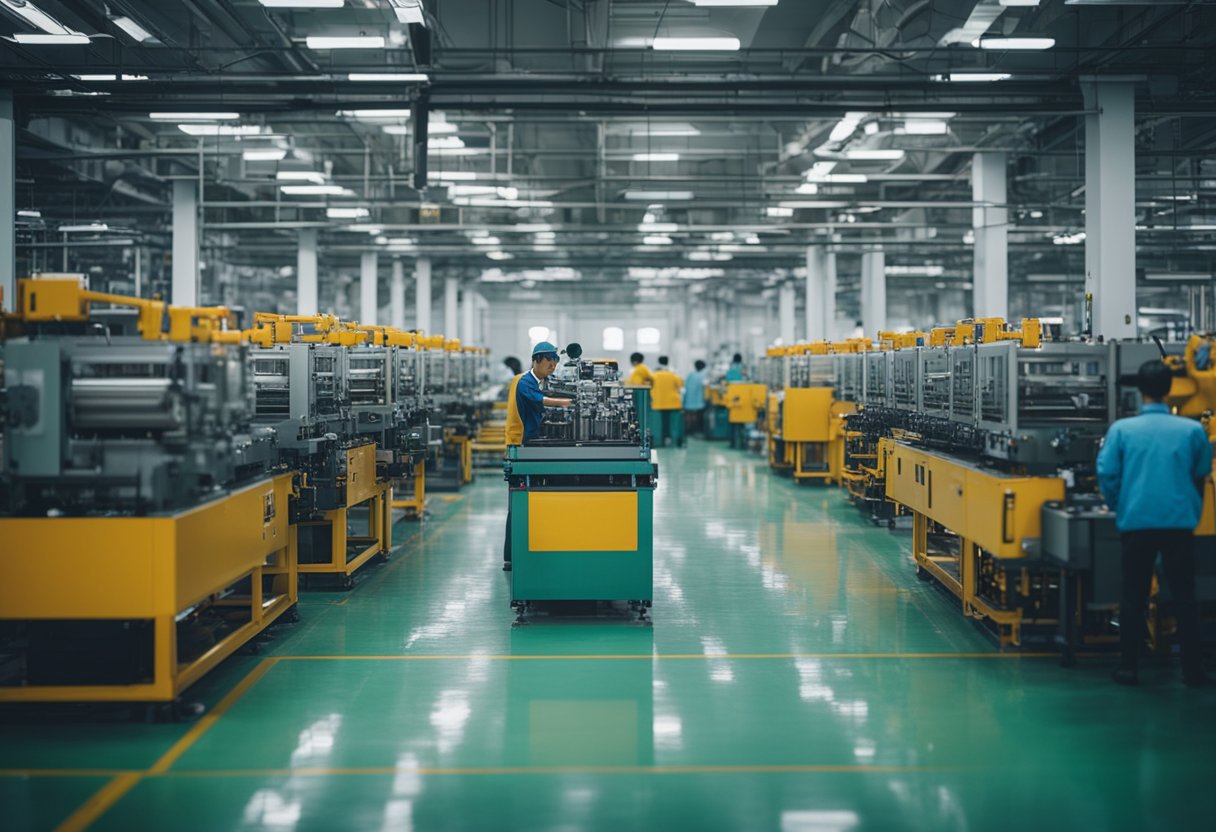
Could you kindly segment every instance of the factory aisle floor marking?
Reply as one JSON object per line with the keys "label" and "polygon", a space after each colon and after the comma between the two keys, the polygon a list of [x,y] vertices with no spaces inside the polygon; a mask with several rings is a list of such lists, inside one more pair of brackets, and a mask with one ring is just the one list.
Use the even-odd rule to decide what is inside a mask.
{"label": "factory aisle floor marking", "polygon": [[838,491],[773,477],[761,459],[695,441],[686,452],[662,451],[656,501],[654,626],[641,626],[624,617],[540,617],[512,628],[507,575],[498,571],[506,490],[492,469],[459,496],[431,501],[426,524],[396,524],[397,552],[389,564],[370,568],[352,593],[305,592],[300,625],[279,628],[264,657],[235,656],[191,691],[213,709],[194,725],[136,725],[93,718],[7,725],[0,732],[0,800],[7,829],[93,828],[116,829],[556,828],[964,829],[987,825],[1045,828],[1179,828],[1216,806],[1209,780],[1216,735],[1214,692],[1183,690],[1166,671],[1146,668],[1146,687],[1126,691],[1108,683],[1109,659],[1090,660],[1072,672],[1059,669],[1051,653],[998,652],[942,593],[915,580],[906,536],[871,527]]}

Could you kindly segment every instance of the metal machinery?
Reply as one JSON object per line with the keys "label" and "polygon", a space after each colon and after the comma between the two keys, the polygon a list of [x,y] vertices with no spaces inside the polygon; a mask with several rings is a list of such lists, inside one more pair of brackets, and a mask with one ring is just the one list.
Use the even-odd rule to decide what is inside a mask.
{"label": "metal machinery", "polygon": [[437,489],[456,490],[473,480],[473,445],[480,423],[492,406],[488,400],[480,399],[479,395],[489,383],[488,351],[483,348],[466,347],[458,340],[434,336],[427,340],[425,385],[432,407],[433,423],[441,429],[441,442],[436,455],[432,458],[430,475],[432,483]]}
{"label": "metal machinery", "polygon": [[[860,410],[849,421],[850,472],[868,500],[879,485],[885,498],[912,515],[914,556],[920,577],[935,580],[959,598],[965,614],[984,621],[1003,644],[1021,645],[1027,638],[1060,640],[1069,654],[1080,637],[1096,641],[1111,637],[1118,597],[1119,553],[1113,515],[1096,498],[1094,463],[1101,438],[1113,420],[1135,412],[1138,396],[1126,382],[1144,361],[1163,355],[1156,345],[1136,342],[1043,341],[1038,319],[1027,319],[1014,331],[1001,319],[976,319],[924,333],[881,337],[881,349],[836,355],[837,392],[842,398],[853,397]],[[1174,390],[1191,408],[1205,385],[1180,358],[1170,358],[1180,375]],[[1216,581],[1200,578],[1201,598],[1215,597]],[[1212,535],[1211,486],[1201,535]],[[1216,568],[1216,558],[1200,562],[1201,576]]]}
{"label": "metal machinery", "polygon": [[826,341],[770,348],[765,360],[764,376],[768,389],[766,417],[769,463],[774,469],[789,470],[796,481],[817,480],[832,483],[841,482],[844,464],[844,416],[854,411],[854,403],[836,399],[831,347]]}
{"label": "metal machinery", "polygon": [[403,364],[408,365],[414,352],[414,335],[387,328],[344,323],[329,315],[283,316],[258,313],[248,337],[258,346],[251,354],[256,425],[273,431],[281,460],[299,473],[291,519],[298,536],[299,572],[339,575],[347,587],[354,572],[373,557],[388,555],[391,547],[391,480],[411,476],[425,449],[426,410],[420,398],[401,384]]}
{"label": "metal machinery", "polygon": [[732,447],[737,443],[746,449],[748,442],[748,435],[751,429],[756,427],[765,409],[767,402],[768,386],[762,383],[728,382],[723,397],[728,413],[727,419],[732,431]]}
{"label": "metal machinery", "polygon": [[296,600],[296,557],[287,515],[293,473],[278,462],[271,437],[254,430],[246,349],[227,309],[176,308],[162,302],[89,292],[83,275],[51,275],[18,281],[17,312],[5,321],[3,409],[4,452],[0,493],[0,701],[116,701],[168,703],[217,664],[294,607]]}
{"label": "metal machinery", "polygon": [[627,601],[643,617],[652,600],[653,539],[653,494],[657,480],[657,466],[652,462],[648,433],[634,399],[634,389],[622,386],[616,361],[585,361],[577,344],[566,348],[571,359],[550,379],[548,395],[573,399],[573,407],[546,411],[541,438],[509,449],[504,469],[509,488],[512,559],[512,605],[522,617],[529,603],[539,601]]}

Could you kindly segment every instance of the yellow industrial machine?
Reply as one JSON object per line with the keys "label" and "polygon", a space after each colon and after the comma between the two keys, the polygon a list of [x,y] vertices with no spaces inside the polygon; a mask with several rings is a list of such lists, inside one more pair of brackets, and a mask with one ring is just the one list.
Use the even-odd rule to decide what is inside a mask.
{"label": "yellow industrial machine", "polygon": [[727,384],[724,399],[728,412],[728,421],[732,429],[732,447],[747,447],[747,432],[750,427],[755,427],[767,404],[767,386],[763,384],[742,382],[731,382]]}
{"label": "yellow industrial machine", "polygon": [[0,476],[0,641],[6,660],[0,668],[0,701],[113,701],[171,703],[194,681],[296,606],[296,540],[288,523],[293,473],[278,462],[272,438],[256,433],[251,422],[247,353],[226,309],[180,309],[155,301],[90,292],[82,275],[54,275],[19,281],[18,310],[5,332],[23,331],[28,337],[10,337],[4,344],[5,451]]}
{"label": "yellow industrial machine", "polygon": [[842,483],[844,471],[845,416],[854,411],[853,403],[839,401],[836,396],[833,362],[833,345],[826,342],[813,342],[769,349],[765,376],[769,386],[767,424],[770,467],[788,469],[797,481],[815,480],[830,483]]}

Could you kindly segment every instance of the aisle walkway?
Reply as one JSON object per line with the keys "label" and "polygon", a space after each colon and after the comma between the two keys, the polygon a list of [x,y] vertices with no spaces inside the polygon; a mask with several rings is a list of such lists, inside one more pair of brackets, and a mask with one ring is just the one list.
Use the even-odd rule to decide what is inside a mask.
{"label": "aisle walkway", "polygon": [[398,524],[402,550],[351,593],[310,593],[302,604],[303,623],[282,629],[269,650],[230,661],[195,692],[216,706],[194,725],[133,725],[94,717],[0,727],[0,801],[6,830],[52,828],[69,815],[104,830],[353,829],[779,829],[783,830],[1174,829],[1202,825],[1216,814],[1216,694],[1184,689],[1163,670],[1138,690],[1118,689],[1107,681],[1108,661],[1064,672],[1051,657],[1000,655],[940,593],[914,579],[905,538],[868,525],[838,492],[770,476],[760,459],[697,442],[686,451],[662,451],[656,501],[654,622],[545,618],[514,628],[500,557],[506,486],[490,471],[461,495],[436,501],[438,515],[423,528]]}

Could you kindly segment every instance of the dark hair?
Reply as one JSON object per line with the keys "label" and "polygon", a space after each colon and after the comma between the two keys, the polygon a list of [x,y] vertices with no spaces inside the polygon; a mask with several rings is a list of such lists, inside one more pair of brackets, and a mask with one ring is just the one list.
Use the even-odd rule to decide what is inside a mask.
{"label": "dark hair", "polygon": [[532,356],[532,359],[534,364],[540,361],[546,360],[550,360],[554,362],[558,362],[559,358],[558,354],[555,352],[550,351],[550,352],[537,353]]}
{"label": "dark hair", "polygon": [[513,356],[509,356],[503,359],[503,364],[508,367],[511,371],[517,375],[523,372],[522,364],[519,358]]}
{"label": "dark hair", "polygon": [[735,353],[732,358],[732,363],[739,364],[743,363],[743,358],[741,354]]}
{"label": "dark hair", "polygon": [[640,363],[644,360],[643,354],[639,352],[633,352],[630,357],[630,361],[635,364]]}
{"label": "dark hair", "polygon": [[663,366],[667,366],[669,363],[669,357],[664,355],[659,357],[658,363]]}
{"label": "dark hair", "polygon": [[1163,361],[1155,360],[1143,363],[1139,369],[1137,380],[1137,387],[1143,396],[1159,401],[1164,399],[1169,392],[1172,382],[1173,372]]}
{"label": "dark hair", "polygon": [[697,360],[694,366],[697,371],[703,371],[706,367],[706,362],[702,360]]}

